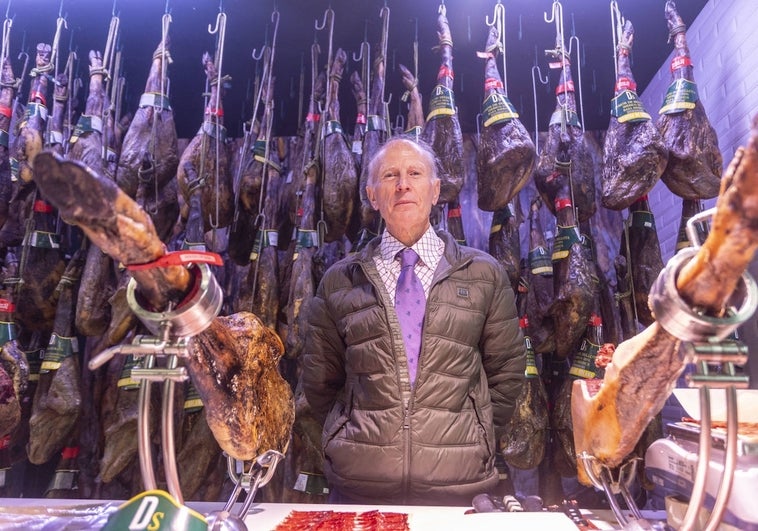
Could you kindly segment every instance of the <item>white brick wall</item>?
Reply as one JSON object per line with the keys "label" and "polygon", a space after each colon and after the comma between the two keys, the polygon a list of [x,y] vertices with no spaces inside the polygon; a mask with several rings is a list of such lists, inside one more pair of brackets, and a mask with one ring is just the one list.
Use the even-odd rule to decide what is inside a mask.
{"label": "white brick wall", "polygon": [[[710,0],[696,19],[687,28],[687,40],[694,66],[694,73],[699,95],[710,121],[717,133],[725,169],[737,148],[747,142],[752,118],[758,111],[758,32],[753,21],[758,10],[758,0]],[[674,253],[681,210],[681,199],[671,194],[663,183],[659,182],[649,195],[649,201],[655,217],[664,261],[671,257]],[[669,66],[673,53],[673,43],[669,43],[671,53],[640,97],[651,115],[656,114],[665,93],[671,81]],[[705,209],[715,205],[715,200],[704,201]]]}

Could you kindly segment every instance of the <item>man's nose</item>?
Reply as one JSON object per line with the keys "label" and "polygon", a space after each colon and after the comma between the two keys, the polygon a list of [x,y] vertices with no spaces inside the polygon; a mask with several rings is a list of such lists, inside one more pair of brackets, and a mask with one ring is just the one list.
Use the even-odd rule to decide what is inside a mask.
{"label": "man's nose", "polygon": [[396,189],[399,190],[403,190],[408,189],[410,184],[410,180],[407,174],[403,173],[400,173],[396,185]]}

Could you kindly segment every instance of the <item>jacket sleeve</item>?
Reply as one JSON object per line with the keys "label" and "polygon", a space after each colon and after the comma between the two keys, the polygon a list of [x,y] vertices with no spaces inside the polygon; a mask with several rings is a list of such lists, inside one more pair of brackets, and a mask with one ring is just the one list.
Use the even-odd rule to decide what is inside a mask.
{"label": "jacket sleeve", "polygon": [[484,368],[487,376],[493,407],[493,415],[496,433],[498,439],[511,417],[523,383],[526,359],[526,350],[515,303],[515,296],[506,273],[499,264],[494,264],[494,289],[480,343]]}
{"label": "jacket sleeve", "polygon": [[329,411],[332,407],[345,382],[344,355],[345,346],[328,303],[327,287],[329,277],[327,273],[308,307],[308,327],[303,355],[301,380],[303,391],[316,419],[322,426]]}

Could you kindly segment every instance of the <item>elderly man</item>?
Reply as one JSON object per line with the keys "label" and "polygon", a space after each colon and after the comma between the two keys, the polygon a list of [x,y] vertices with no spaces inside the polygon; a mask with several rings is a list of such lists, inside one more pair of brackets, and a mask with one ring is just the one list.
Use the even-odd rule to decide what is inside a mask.
{"label": "elderly man", "polygon": [[449,234],[433,230],[428,217],[441,192],[433,151],[426,145],[396,136],[381,148],[370,163],[367,196],[384,220],[387,229],[363,249],[332,266],[325,274],[310,309],[310,328],[303,357],[302,388],[317,418],[323,422],[322,442],[325,473],[333,493],[330,500],[340,502],[469,505],[474,495],[491,490],[499,480],[494,464],[498,436],[511,416],[524,376],[525,352],[510,282],[500,265],[486,253],[457,244]]}

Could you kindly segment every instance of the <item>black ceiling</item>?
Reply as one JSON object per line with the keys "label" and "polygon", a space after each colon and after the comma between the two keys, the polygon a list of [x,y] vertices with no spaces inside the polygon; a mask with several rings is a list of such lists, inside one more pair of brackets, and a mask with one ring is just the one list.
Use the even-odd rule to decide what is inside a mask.
{"label": "black ceiling", "polygon": [[[314,30],[316,19],[321,22],[328,7],[334,11],[333,48],[357,52],[366,35],[372,51],[377,49],[381,30],[380,9],[386,5],[390,11],[386,94],[393,94],[389,107],[393,119],[400,112],[404,113],[398,63],[412,67],[414,35],[419,35],[419,85],[425,104],[436,78],[440,58],[431,50],[437,44],[436,21],[438,6],[445,4],[454,42],[455,95],[463,131],[474,131],[483,93],[483,62],[475,53],[484,47],[487,33],[485,17],[492,17],[497,0],[451,0],[445,1],[405,0],[167,0],[172,19],[171,30],[173,64],[170,68],[171,98],[180,137],[193,136],[201,121],[204,81],[200,57],[205,50],[213,52],[217,37],[208,32],[222,7],[227,16],[223,72],[233,77],[225,98],[226,121],[232,136],[240,135],[242,121],[249,119],[252,111],[251,82],[257,66],[250,54],[272,40],[271,15],[275,8],[280,12],[275,53],[276,103],[275,135],[294,134],[302,117],[298,116],[300,71],[304,67],[306,103],[310,85],[310,48],[315,38],[322,48],[321,62],[325,64],[328,47],[328,32]],[[79,52],[78,72],[86,80],[86,51],[104,48],[114,6],[120,22],[120,44],[124,59],[123,71],[127,84],[126,108],[134,108],[143,88],[153,50],[161,37],[161,19],[167,4],[164,0],[74,0],[10,0],[11,31],[10,52],[17,76],[23,63],[16,58],[22,47],[32,53],[34,42],[52,42],[60,12],[66,19],[59,56],[65,59],[70,48]],[[579,38],[585,125],[588,130],[606,129],[614,76],[609,2],[597,0],[563,0],[565,38],[575,34]],[[538,65],[545,76],[549,72],[544,50],[555,46],[555,25],[544,22],[543,13],[551,11],[553,0],[505,0],[508,94],[529,131],[534,131],[532,67]],[[671,51],[663,12],[664,0],[617,0],[623,15],[635,24],[636,36],[633,52],[633,69],[640,93]],[[538,127],[545,128],[554,106],[554,80],[537,88]],[[351,131],[355,110],[347,81],[344,77],[341,93],[343,126]],[[686,24],[691,24],[708,0],[680,0],[677,6]],[[351,61],[349,69],[359,69],[361,64]],[[573,66],[575,85],[578,81],[577,66]],[[4,14],[9,0],[0,3]]]}

